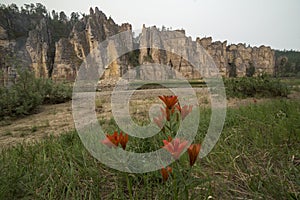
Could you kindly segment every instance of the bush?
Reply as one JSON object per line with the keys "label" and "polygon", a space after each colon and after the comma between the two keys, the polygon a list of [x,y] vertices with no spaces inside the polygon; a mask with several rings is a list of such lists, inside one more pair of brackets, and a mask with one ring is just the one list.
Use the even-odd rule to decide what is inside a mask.
{"label": "bush", "polygon": [[19,71],[19,77],[17,82],[13,84],[9,87],[1,87],[0,94],[1,94],[0,109],[0,117],[7,116],[25,115],[28,114],[35,108],[43,102],[43,95],[40,91],[40,79],[35,79],[33,74],[27,70],[23,71]]}
{"label": "bush", "polygon": [[7,116],[12,116],[27,115],[31,113],[36,107],[44,103],[61,103],[67,101],[71,99],[72,92],[71,87],[64,84],[59,83],[55,83],[51,80],[47,79],[35,78],[34,74],[27,70],[18,70],[18,77],[17,81],[8,87],[0,86],[0,118]]}
{"label": "bush", "polygon": [[62,83],[54,83],[52,80],[48,79],[47,79],[44,84],[44,88],[46,89],[46,92],[44,96],[44,103],[53,104],[62,103],[71,100],[72,94],[72,88],[66,84]]}
{"label": "bush", "polygon": [[242,98],[249,97],[276,97],[278,96],[285,97],[289,94],[290,90],[286,84],[282,83],[281,83],[279,79],[272,78],[268,76],[264,75],[256,77],[249,77],[235,78],[225,79],[224,83],[226,88],[226,93],[228,97],[238,97]]}

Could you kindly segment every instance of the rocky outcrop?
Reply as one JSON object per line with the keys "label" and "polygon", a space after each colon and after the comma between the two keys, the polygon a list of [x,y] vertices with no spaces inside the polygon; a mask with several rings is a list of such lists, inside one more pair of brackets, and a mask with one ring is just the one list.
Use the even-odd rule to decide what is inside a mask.
{"label": "rocky outcrop", "polygon": [[[212,37],[197,38],[194,42],[191,37],[187,37],[184,30],[171,31],[167,30],[160,30],[154,26],[150,27],[143,26],[142,32],[138,38],[134,38],[131,32],[132,26],[127,23],[120,25],[116,24],[111,17],[107,18],[106,15],[97,8],[93,9],[91,7],[90,14],[84,17],[72,25],[67,33],[66,37],[54,38],[55,30],[47,17],[43,17],[36,22],[31,23],[30,20],[25,20],[28,27],[22,28],[14,28],[14,34],[23,29],[27,32],[17,39],[12,39],[12,35],[8,30],[10,26],[6,25],[0,26],[0,68],[4,68],[8,66],[13,66],[12,62],[5,58],[8,54],[12,58],[17,56],[24,66],[32,67],[37,77],[51,77],[57,80],[63,79],[74,80],[81,64],[92,51],[98,47],[100,43],[110,37],[124,31],[130,32],[116,44],[112,41],[108,41],[106,51],[101,53],[101,59],[106,61],[110,60],[109,53],[118,54],[118,49],[128,46],[133,47],[138,47],[139,51],[133,53],[124,55],[110,63],[109,66],[104,66],[103,82],[114,83],[131,69],[133,69],[138,65],[144,65],[149,67],[138,68],[132,71],[130,77],[145,79],[151,79],[151,71],[155,72],[155,76],[162,80],[180,75],[188,79],[202,78],[203,74],[208,73],[206,68],[199,72],[188,61],[204,49],[211,56],[222,75],[227,77],[232,76],[253,76],[263,73],[274,74],[275,66],[275,58],[274,51],[269,47],[262,46],[258,47],[247,47],[243,44],[236,44],[227,45],[227,41],[222,42],[218,41],[213,41]],[[153,63],[162,64],[170,68],[160,72]],[[208,59],[205,55],[199,58],[201,63],[206,63]],[[69,26],[66,21],[62,21],[60,25]],[[19,22],[16,26],[21,26]]]}
{"label": "rocky outcrop", "polygon": [[15,77],[16,73],[16,68],[20,67],[29,68],[31,65],[31,60],[29,55],[26,49],[26,42],[27,38],[23,37],[22,37],[15,39],[10,40],[8,37],[7,31],[2,27],[0,25],[0,70],[4,71],[4,76],[9,77]]}
{"label": "rocky outcrop", "polygon": [[[116,24],[111,17],[107,18],[103,12],[101,12],[96,6],[95,11],[91,8],[90,11],[90,15],[78,23],[74,26],[69,39],[61,39],[56,45],[56,51],[54,63],[53,68],[53,72],[52,77],[55,79],[65,79],[74,80],[79,67],[84,60],[93,50],[98,48],[99,44],[107,38],[116,34],[122,31],[131,31],[131,25],[127,23],[120,26]],[[117,79],[121,76],[122,66],[126,65],[124,59],[120,58],[113,62],[105,68],[103,79]],[[107,51],[113,52],[116,49],[113,44],[109,44]],[[126,38],[126,42],[134,39],[133,38],[127,39]],[[103,55],[107,55],[107,53],[102,52]]]}
{"label": "rocky outcrop", "polygon": [[7,32],[1,25],[0,27],[0,40],[7,40],[8,38]]}
{"label": "rocky outcrop", "polygon": [[82,59],[79,58],[74,50],[74,46],[70,41],[70,40],[64,38],[59,40],[56,44],[55,49],[56,49],[55,54],[55,58],[53,70],[52,74],[52,78],[55,79],[73,80],[76,75],[77,66],[81,66]]}
{"label": "rocky outcrop", "polygon": [[204,48],[213,59],[215,63],[218,67],[221,75],[225,76],[229,76],[227,72],[229,67],[228,68],[227,55],[228,55],[227,52],[226,47],[227,49],[227,41],[222,42],[218,41],[216,42],[212,42],[212,38],[210,36],[209,38],[205,38],[201,39],[197,38],[196,41],[197,42]]}
{"label": "rocky outcrop", "polygon": [[227,48],[227,60],[228,64],[227,69],[227,75],[235,75],[240,77],[243,76],[250,76],[265,73],[273,75],[275,66],[275,52],[269,47],[262,46],[258,47],[247,47],[243,44],[236,45],[229,45]]}
{"label": "rocky outcrop", "polygon": [[[195,72],[192,67],[188,62],[189,57],[193,55],[196,50],[196,44],[192,41],[191,37],[185,37],[181,31],[159,31],[155,26],[149,28],[143,27],[143,29],[140,38],[140,54],[139,58],[140,64],[155,63],[166,65],[173,69],[176,73],[180,73],[184,77],[189,79],[196,78],[200,78],[200,74]],[[168,78],[170,76],[164,72],[165,77],[161,76],[163,80]]]}
{"label": "rocky outcrop", "polygon": [[41,19],[39,26],[38,24],[35,30],[29,31],[29,35],[26,42],[26,49],[29,54],[31,61],[31,67],[32,67],[34,72],[35,72],[36,77],[49,77],[49,72],[51,68],[50,64],[50,59],[48,58],[49,50],[49,45],[51,42],[51,36],[49,32],[48,31],[48,27],[46,19]]}
{"label": "rocky outcrop", "polygon": [[[149,63],[150,62],[169,65],[178,72],[180,72],[185,78],[200,78],[202,75],[193,70],[193,66],[188,63],[184,58],[188,59],[199,52],[199,48],[196,44],[200,44],[212,58],[222,75],[226,77],[232,77],[255,76],[263,73],[272,74],[274,73],[275,63],[275,52],[269,47],[262,46],[258,47],[247,47],[243,44],[233,45],[227,45],[227,41],[221,42],[219,41],[213,42],[211,37],[199,39],[198,37],[195,42],[189,37],[181,34],[185,31],[175,32],[166,32],[169,38],[164,38],[164,32],[158,30],[155,26],[147,28],[144,25],[140,40],[140,47],[144,47],[140,51],[140,55],[139,59],[141,64]],[[163,49],[167,50],[169,45],[173,47],[178,47],[174,52],[180,52],[180,55],[173,54],[174,48],[168,51],[160,50]],[[199,58],[202,63],[206,62],[204,58]],[[170,41],[174,41],[173,44],[169,44]]]}
{"label": "rocky outcrop", "polygon": [[[1,26],[0,27],[0,49],[3,53],[5,49],[8,50],[10,45],[10,43],[8,39],[7,31]],[[3,55],[1,60],[3,60],[2,62],[4,62],[4,60]]]}
{"label": "rocky outcrop", "polygon": [[[142,64],[150,62],[169,65],[178,72],[180,72],[184,77],[192,79],[201,77],[201,72],[200,75],[197,71],[193,70],[193,66],[185,60],[183,58],[189,59],[199,51],[196,44],[197,43],[201,45],[213,59],[221,74],[226,77],[233,76],[241,77],[244,76],[253,76],[264,73],[273,74],[275,65],[275,55],[273,50],[269,47],[262,46],[258,47],[247,47],[243,44],[233,45],[227,45],[227,41],[221,42],[219,41],[213,42],[211,37],[199,39],[198,37],[195,42],[190,38],[183,35],[184,31],[180,31],[181,34],[176,34],[176,31],[171,32],[167,32],[168,38],[163,38],[164,34],[163,31],[159,31],[155,26],[147,28],[144,25],[140,39],[140,46],[147,47],[140,50],[140,63]],[[168,51],[163,51],[160,49],[167,49],[169,44],[165,41],[174,41],[172,47],[180,47],[180,49],[176,49],[176,53],[180,51],[181,55],[172,54],[173,48]],[[204,58],[198,58],[204,62],[205,62]]]}
{"label": "rocky outcrop", "polygon": [[30,68],[34,69],[37,76],[48,76],[49,69],[48,58],[48,53],[49,39],[52,38],[47,35],[48,29],[47,18],[41,14],[37,13],[29,17],[29,13],[18,11],[16,5],[12,5],[6,8],[2,6],[0,10],[0,69],[5,72],[9,75],[10,70],[14,76],[16,67]]}

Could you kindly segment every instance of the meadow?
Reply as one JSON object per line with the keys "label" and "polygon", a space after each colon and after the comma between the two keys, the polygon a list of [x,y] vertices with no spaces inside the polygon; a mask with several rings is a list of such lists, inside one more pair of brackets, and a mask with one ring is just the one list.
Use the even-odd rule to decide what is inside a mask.
{"label": "meadow", "polygon": [[[20,143],[10,147],[2,148],[0,156],[0,199],[300,199],[300,193],[300,122],[300,108],[299,93],[295,86],[297,82],[291,81],[293,86],[292,93],[294,98],[278,97],[254,99],[254,97],[248,98],[247,104],[228,107],[223,131],[216,145],[207,157],[197,160],[193,167],[189,167],[188,154],[184,153],[179,160],[171,164],[173,171],[169,175],[168,179],[164,180],[159,170],[142,174],[126,173],[111,169],[92,157],[83,145],[75,130],[63,133],[58,136],[50,135],[34,142],[29,143]],[[201,143],[206,133],[210,121],[211,113],[209,106],[204,106],[199,108],[201,115],[198,132],[195,139],[195,143]],[[148,151],[152,144],[129,137],[126,149],[133,151],[143,152]],[[113,118],[108,119],[100,118],[100,123],[107,132],[111,133],[118,128]],[[100,100],[98,104],[105,103]]]}

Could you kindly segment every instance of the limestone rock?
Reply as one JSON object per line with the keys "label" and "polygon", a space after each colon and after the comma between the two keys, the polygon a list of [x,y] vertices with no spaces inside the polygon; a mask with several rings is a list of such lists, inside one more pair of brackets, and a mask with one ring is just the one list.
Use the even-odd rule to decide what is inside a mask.
{"label": "limestone rock", "polygon": [[[100,43],[105,40],[112,36],[117,34],[122,31],[131,31],[131,25],[127,23],[119,26],[111,19],[113,18],[108,18],[96,7],[94,12],[92,8],[90,10],[90,16],[89,16],[76,24],[75,25],[70,35],[69,41],[65,40],[58,44],[56,46],[55,62],[53,68],[53,78],[58,79],[63,79],[67,77],[72,80],[74,80],[77,72],[82,62],[90,53],[98,49]],[[114,61],[108,66],[105,67],[105,71],[102,78],[107,79],[112,78],[118,79],[121,75],[121,66],[123,66],[125,61],[120,58]],[[109,58],[107,56],[113,51],[117,49],[114,45],[118,46],[119,44],[110,44],[110,47],[106,50],[110,52],[101,52],[102,58],[100,58],[108,62]],[[129,42],[132,47],[132,35],[128,35],[128,37],[122,40]],[[116,51],[115,54],[119,54]]]}
{"label": "limestone rock", "polygon": [[[90,8],[90,14],[70,26],[67,33],[62,37],[52,39],[55,31],[49,23],[49,18],[41,16],[38,20],[24,19],[24,25],[21,26],[22,19],[19,17],[5,18],[5,21],[13,22],[13,31],[9,30],[8,26],[0,24],[0,68],[6,68],[13,65],[11,61],[10,64],[5,57],[11,55],[11,59],[16,57],[21,60],[23,66],[30,67],[34,70],[36,77],[51,77],[54,79],[63,79],[74,80],[80,67],[89,54],[94,55],[96,60],[103,63],[103,74],[100,83],[104,84],[106,80],[109,85],[116,83],[123,76],[128,76],[128,78],[153,79],[165,80],[171,77],[184,77],[188,79],[198,78],[215,73],[209,70],[215,64],[218,68],[222,76],[250,76],[265,73],[273,75],[275,71],[275,52],[269,47],[264,46],[256,47],[251,47],[244,44],[235,44],[227,45],[227,41],[215,41],[210,37],[198,38],[194,41],[185,35],[185,30],[181,30],[171,31],[167,29],[160,30],[154,26],[150,27],[143,26],[142,31],[139,37],[134,38],[132,31],[132,27],[128,22],[118,26],[111,17],[107,18],[105,14],[97,8]],[[132,49],[139,48],[139,52],[129,53],[119,56],[121,49]],[[106,48],[99,53],[98,46],[107,39]],[[201,66],[200,71],[195,70],[195,66],[191,66],[191,60],[196,61],[196,65]],[[12,38],[14,33],[24,32],[20,38]],[[154,63],[162,65],[166,68],[160,72]],[[109,39],[111,36],[122,37],[117,41]],[[126,31],[126,35],[118,36],[119,32]],[[140,68],[136,67],[137,64],[147,66]],[[277,59],[277,63],[283,61]],[[118,57],[117,59],[111,59],[114,57]],[[126,72],[130,72],[129,76]],[[212,59],[214,63],[210,62]]]}
{"label": "limestone rock", "polygon": [[[139,59],[141,64],[154,63],[169,65],[187,78],[198,78],[207,74],[209,70],[206,68],[201,69],[200,74],[192,68],[188,60],[199,54],[201,56],[199,48],[197,48],[197,44],[201,45],[211,57],[218,68],[221,75],[224,76],[239,76],[237,77],[258,75],[263,73],[272,74],[274,73],[275,61],[274,51],[269,47],[262,46],[258,48],[256,47],[247,47],[243,44],[231,45],[227,46],[227,41],[221,42],[219,41],[213,42],[211,37],[199,39],[198,37],[195,42],[190,38],[182,34],[180,36],[176,35],[176,31],[168,32],[160,31],[155,27],[146,28],[144,25],[140,39],[140,49],[142,46]],[[208,61],[205,54],[203,58],[199,58],[200,62],[205,63]],[[169,46],[176,48],[176,52],[180,52],[180,55],[174,55],[175,49],[168,49]],[[164,33],[168,33],[168,38],[164,38]],[[165,49],[167,51],[162,51],[161,49]],[[168,44],[171,40],[173,43]]]}
{"label": "limestone rock", "polygon": [[212,37],[209,37],[205,38],[200,39],[199,37],[197,42],[199,42],[202,47],[206,49],[209,47],[207,46],[210,46],[212,42]]}
{"label": "limestone rock", "polygon": [[[139,59],[141,64],[157,63],[165,66],[169,66],[170,68],[177,71],[178,75],[181,74],[181,76],[188,78],[199,78],[198,74],[194,73],[193,68],[188,62],[189,56],[192,55],[196,47],[196,43],[191,40],[193,39],[186,37],[182,32],[184,31],[160,31],[155,27],[151,27],[149,28],[143,27],[142,32],[140,38],[140,55]],[[166,77],[161,77],[162,80],[166,79],[170,76],[165,73],[161,75]]]}
{"label": "limestone rock", "polygon": [[8,38],[7,32],[1,25],[0,27],[0,40],[7,40]]}
{"label": "limestone rock", "polygon": [[76,76],[76,68],[81,65],[81,64],[83,60],[79,58],[78,58],[73,46],[68,39],[60,39],[56,44],[56,48],[55,46],[56,51],[52,78],[54,79],[73,80]]}
{"label": "limestone rock", "polygon": [[32,67],[35,73],[36,77],[48,77],[50,68],[48,60],[48,55],[50,39],[49,34],[47,30],[47,24],[46,19],[42,19],[37,27],[33,30],[29,32],[29,37],[27,38],[26,45],[27,52],[29,53],[31,59]]}

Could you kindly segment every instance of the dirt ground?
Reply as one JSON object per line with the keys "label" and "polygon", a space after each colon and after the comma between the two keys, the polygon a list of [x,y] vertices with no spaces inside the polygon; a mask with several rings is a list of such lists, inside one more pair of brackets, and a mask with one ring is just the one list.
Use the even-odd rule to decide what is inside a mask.
{"label": "dirt ground", "polygon": [[[39,107],[36,113],[25,117],[13,120],[9,119],[1,121],[0,126],[0,150],[13,146],[19,143],[29,143],[38,141],[51,135],[56,136],[69,131],[74,130],[74,124],[72,114],[72,102],[53,105],[44,105]],[[156,97],[159,95],[171,95],[170,91],[166,89],[156,89],[152,90],[136,90],[129,101],[131,115],[138,116],[147,116],[149,109],[152,104],[159,104],[160,100]],[[106,91],[104,92],[97,92],[95,103],[95,110],[99,120],[106,120],[112,118],[111,105],[110,101],[111,99],[111,91]],[[253,103],[259,103],[272,100],[273,99],[260,99],[249,98],[245,99],[231,99],[227,100],[227,107],[235,107],[244,106]],[[210,106],[210,99],[206,90],[200,87],[196,92],[198,100],[200,106]],[[293,92],[288,98],[300,100],[300,92]]]}

